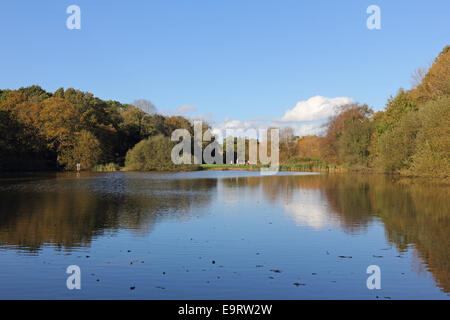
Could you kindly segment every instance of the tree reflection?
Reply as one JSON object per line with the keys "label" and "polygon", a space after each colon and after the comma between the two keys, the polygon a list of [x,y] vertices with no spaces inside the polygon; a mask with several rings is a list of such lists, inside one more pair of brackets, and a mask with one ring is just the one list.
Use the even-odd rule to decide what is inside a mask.
{"label": "tree reflection", "polygon": [[108,232],[115,232],[120,229],[128,229],[137,234],[145,234],[151,231],[155,224],[161,219],[189,219],[200,212],[192,208],[199,208],[210,202],[211,192],[216,187],[217,181],[210,179],[182,180],[130,179],[119,178],[115,179],[99,178],[97,179],[62,179],[3,185],[0,194],[0,244],[29,251],[38,250],[43,244],[52,244],[68,249],[89,245],[93,238]]}
{"label": "tree reflection", "polygon": [[413,247],[418,258],[415,270],[420,270],[421,259],[444,292],[450,292],[450,196],[448,187],[411,179],[400,179],[384,175],[340,174],[332,175],[241,177],[214,179],[189,179],[150,175],[117,174],[77,179],[70,177],[60,177],[56,179],[0,182],[0,244],[7,247],[14,247],[30,251],[37,250],[47,243],[68,249],[90,245],[93,238],[122,229],[127,229],[139,235],[146,234],[160,221],[168,219],[191,219],[206,211],[199,209],[212,205],[214,201],[230,201],[239,206],[244,201],[254,202],[260,200],[272,205],[279,206],[299,225],[306,225],[318,229],[335,225],[350,234],[364,232],[373,220],[383,222],[387,241],[401,252]]}
{"label": "tree reflection", "polygon": [[[417,264],[422,260],[445,293],[450,291],[450,188],[425,180],[401,178],[383,175],[343,174],[329,175],[292,176],[246,177],[222,180],[225,185],[232,189],[238,186],[250,186],[255,194],[261,191],[265,201],[282,205],[285,211],[299,224],[304,224],[314,228],[320,228],[338,225],[346,232],[358,234],[364,232],[372,221],[379,219],[384,225],[387,241],[401,252],[413,247],[419,259],[415,260]],[[315,193],[316,201],[310,201],[310,196]],[[421,265],[416,265],[415,270],[421,270]],[[327,202],[327,207],[323,206],[323,201]]]}

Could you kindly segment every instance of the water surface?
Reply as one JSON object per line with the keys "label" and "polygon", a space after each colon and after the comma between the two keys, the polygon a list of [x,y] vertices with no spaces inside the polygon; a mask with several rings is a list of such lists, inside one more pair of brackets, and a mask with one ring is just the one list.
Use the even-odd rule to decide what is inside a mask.
{"label": "water surface", "polygon": [[[450,299],[450,200],[448,187],[378,175],[340,175],[283,173],[273,176],[261,176],[256,172],[229,172],[198,172],[167,174],[142,173],[72,174],[57,174],[0,179],[0,298],[65,299],[366,299]],[[65,269],[70,265],[78,265],[82,272],[82,290],[67,290]],[[368,265],[378,265],[381,269],[381,290],[368,290],[366,284]]]}

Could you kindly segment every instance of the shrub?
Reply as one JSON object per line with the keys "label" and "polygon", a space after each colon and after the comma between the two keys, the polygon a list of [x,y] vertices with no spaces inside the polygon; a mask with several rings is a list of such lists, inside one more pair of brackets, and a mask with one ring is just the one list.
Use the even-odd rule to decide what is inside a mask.
{"label": "shrub", "polygon": [[117,171],[120,169],[119,165],[118,165],[114,163],[107,163],[109,164],[104,164],[96,165],[93,167],[93,171],[100,172],[112,172]]}
{"label": "shrub", "polygon": [[126,155],[125,165],[127,170],[144,171],[167,171],[190,170],[198,169],[198,166],[192,165],[175,165],[171,159],[171,153],[174,143],[167,137],[161,135],[157,135],[141,141],[132,149]]}

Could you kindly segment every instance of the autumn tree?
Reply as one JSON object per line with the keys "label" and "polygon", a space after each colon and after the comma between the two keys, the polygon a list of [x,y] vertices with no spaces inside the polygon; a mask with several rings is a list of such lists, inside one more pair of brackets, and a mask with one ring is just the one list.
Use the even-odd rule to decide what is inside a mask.
{"label": "autumn tree", "polygon": [[349,112],[349,116],[344,121],[344,126],[338,141],[338,156],[341,161],[351,165],[362,165],[367,167],[370,164],[368,163],[370,154],[369,149],[371,138],[374,128],[372,120],[370,118],[373,112],[366,104],[362,106],[358,106],[356,112]]}
{"label": "autumn tree", "polygon": [[78,132],[81,126],[80,114],[73,104],[61,98],[56,98],[52,97],[42,102],[39,112],[37,122],[43,136],[47,139],[49,147],[55,151],[59,151],[71,145],[74,133]]}
{"label": "autumn tree", "polygon": [[305,136],[297,139],[295,146],[295,157],[302,159],[320,159],[322,155],[321,154],[321,149],[323,137],[319,137],[314,135],[315,136]]}
{"label": "autumn tree", "polygon": [[411,91],[411,96],[419,103],[424,103],[432,99],[435,99],[446,95],[450,95],[450,46],[446,46],[437,57],[431,67],[423,78],[420,84],[418,84],[416,88]]}
{"label": "autumn tree", "polygon": [[327,125],[327,132],[322,142],[322,154],[325,160],[330,162],[341,163],[349,162],[353,164],[366,162],[369,153],[368,149],[373,128],[369,117],[374,112],[366,105],[350,104],[341,107],[337,115],[331,118]]}
{"label": "autumn tree", "polygon": [[[154,113],[150,114],[134,106],[121,103],[117,101],[103,101],[92,94],[71,88],[66,89],[62,88],[57,89],[55,93],[47,92],[37,85],[13,90],[0,90],[0,117],[2,121],[1,126],[0,148],[3,153],[0,160],[0,170],[38,170],[44,167],[53,169],[65,167],[72,170],[73,164],[84,159],[83,167],[88,168],[94,164],[102,164],[112,162],[124,165],[126,153],[139,142],[149,137],[157,135],[169,136],[171,132],[177,128],[187,128],[192,133],[192,126],[188,120],[182,117],[167,117]],[[84,146],[89,146],[93,150],[91,155]]]}
{"label": "autumn tree", "polygon": [[294,134],[294,129],[291,127],[283,127],[285,128],[281,128],[280,133],[279,150],[280,148],[280,159],[279,159],[282,163],[294,157],[295,155],[295,142],[296,138]]}
{"label": "autumn tree", "polygon": [[98,164],[100,158],[102,153],[102,149],[98,140],[91,132],[84,130],[80,131],[82,132],[77,133],[74,139],[73,144],[69,146],[65,146],[58,157],[58,163],[63,166],[64,166],[66,170],[76,170],[76,164],[80,163],[82,169],[86,170],[90,170],[94,165]]}

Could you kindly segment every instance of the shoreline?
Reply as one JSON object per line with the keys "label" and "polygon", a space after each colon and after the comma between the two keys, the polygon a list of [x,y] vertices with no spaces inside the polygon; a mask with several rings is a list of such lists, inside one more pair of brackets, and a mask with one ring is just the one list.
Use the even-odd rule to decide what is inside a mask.
{"label": "shoreline", "polygon": [[[303,172],[335,174],[345,174],[382,175],[390,177],[396,180],[404,179],[416,181],[421,181],[434,182],[446,186],[450,186],[450,177],[428,176],[424,176],[410,175],[399,173],[386,172],[374,169],[366,168],[350,168],[342,167],[323,169],[314,168],[310,170],[304,170],[281,165],[278,171],[281,172]],[[79,173],[101,174],[104,173],[123,172],[146,173],[174,173],[210,171],[241,171],[258,172],[264,167],[253,165],[224,165],[208,164],[206,165],[199,165],[198,169],[188,170],[156,171],[158,170],[142,171],[128,170],[123,167],[116,170],[105,171],[87,170],[83,170]],[[68,171],[54,170],[52,171],[21,171],[17,172],[11,171],[0,172],[0,179],[4,181],[10,179],[33,177],[63,174],[78,173],[73,171]]]}

